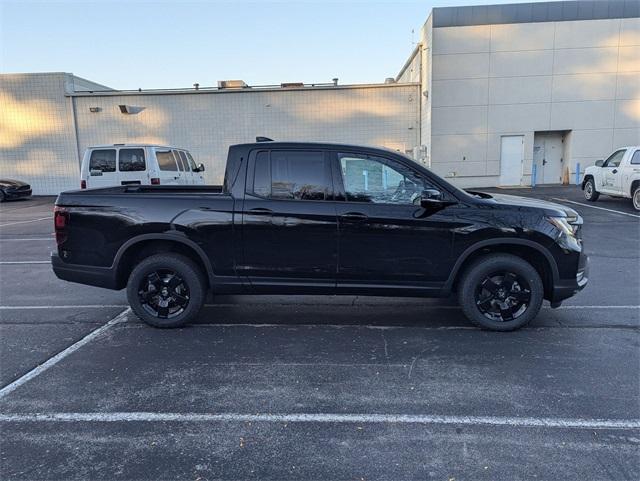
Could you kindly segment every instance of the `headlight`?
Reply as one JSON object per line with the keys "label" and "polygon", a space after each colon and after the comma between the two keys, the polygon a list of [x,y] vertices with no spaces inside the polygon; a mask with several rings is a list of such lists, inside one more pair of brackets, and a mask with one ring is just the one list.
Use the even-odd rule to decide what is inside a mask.
{"label": "headlight", "polygon": [[555,241],[564,249],[581,252],[581,240],[578,232],[582,223],[582,218],[578,216],[569,218],[565,217],[548,217],[547,220],[558,230],[558,234]]}
{"label": "headlight", "polygon": [[566,236],[574,237],[577,230],[578,226],[574,224],[570,224],[566,217],[550,217],[546,219],[552,224],[562,233],[568,235]]}

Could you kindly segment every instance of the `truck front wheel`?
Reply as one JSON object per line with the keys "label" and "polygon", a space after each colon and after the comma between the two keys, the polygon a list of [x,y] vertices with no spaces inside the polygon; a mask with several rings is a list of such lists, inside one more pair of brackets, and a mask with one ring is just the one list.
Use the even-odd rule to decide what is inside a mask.
{"label": "truck front wheel", "polygon": [[196,317],[203,305],[206,295],[206,281],[203,273],[192,260],[182,255],[170,253],[164,253],[147,257],[134,267],[129,278],[127,286],[127,298],[132,309],[139,318],[151,326],[163,328],[181,327]]}
{"label": "truck front wheel", "polygon": [[510,254],[491,254],[477,260],[465,271],[458,288],[459,302],[467,318],[474,324],[480,327],[496,331],[511,331],[525,326],[537,315],[542,305],[544,288],[540,276],[534,267],[525,260]]}
{"label": "truck front wheel", "polygon": [[599,197],[600,193],[596,191],[595,184],[593,178],[589,178],[585,183],[584,188],[584,195],[586,200],[593,202],[597,201]]}

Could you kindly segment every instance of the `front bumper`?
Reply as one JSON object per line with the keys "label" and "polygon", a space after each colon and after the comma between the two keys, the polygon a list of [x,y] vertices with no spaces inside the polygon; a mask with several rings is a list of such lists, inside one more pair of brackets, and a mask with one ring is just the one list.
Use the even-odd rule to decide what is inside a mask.
{"label": "front bumper", "polygon": [[51,255],[51,260],[53,271],[58,278],[67,281],[95,286],[100,287],[117,290],[121,288],[117,282],[117,274],[114,268],[108,267],[100,267],[65,263],[55,251]]}
{"label": "front bumper", "polygon": [[589,257],[581,253],[579,261],[575,279],[559,279],[554,285],[551,300],[552,304],[560,302],[575,295],[587,285],[589,276]]}
{"label": "front bumper", "polygon": [[10,200],[14,200],[16,199],[29,197],[33,194],[31,189],[26,189],[28,190],[4,190],[5,198],[5,199]]}

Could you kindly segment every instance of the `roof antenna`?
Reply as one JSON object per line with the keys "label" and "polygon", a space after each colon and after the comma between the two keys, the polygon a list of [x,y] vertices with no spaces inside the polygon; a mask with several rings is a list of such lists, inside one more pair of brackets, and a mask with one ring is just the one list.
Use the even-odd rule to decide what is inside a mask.
{"label": "roof antenna", "polygon": [[257,136],[256,138],[256,142],[268,142],[273,141],[273,139],[266,137],[261,136]]}

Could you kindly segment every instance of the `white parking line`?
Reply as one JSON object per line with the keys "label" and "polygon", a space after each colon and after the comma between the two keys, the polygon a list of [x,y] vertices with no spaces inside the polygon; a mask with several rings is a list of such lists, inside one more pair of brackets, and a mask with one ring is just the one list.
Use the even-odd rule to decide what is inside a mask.
{"label": "white parking line", "polygon": [[76,412],[57,413],[0,414],[0,421],[9,422],[254,422],[277,423],[354,423],[455,425],[472,425],[543,428],[608,429],[640,429],[640,419],[604,419],[528,417],[477,416],[437,415],[370,414],[304,413],[271,414],[215,413],[130,412],[116,412],[108,413],[92,412],[86,413]]}
{"label": "white parking line", "polygon": [[47,306],[49,305],[41,306],[0,306],[0,310],[38,310],[61,309],[89,309],[112,308],[124,308],[129,306],[122,304],[114,305],[108,304],[97,304],[93,305],[67,305]]}
{"label": "white parking line", "polygon": [[54,241],[55,239],[52,235],[51,237],[35,238],[0,238],[0,242],[19,242],[38,241]]}
{"label": "white parking line", "polygon": [[19,378],[6,386],[0,390],[0,400],[4,397],[27,382],[53,366],[83,346],[99,336],[114,325],[125,321],[131,309],[128,308],[107,323],[91,332],[81,339],[57,354]]}
{"label": "white parking line", "polygon": [[[126,308],[127,304],[92,304],[88,305],[46,305],[42,306],[38,305],[10,306],[0,306],[0,310],[39,309],[57,309],[94,308],[98,309],[103,308]],[[566,305],[554,309],[549,306],[543,306],[543,309],[564,310],[571,310],[592,309],[596,310],[619,309],[636,309],[640,310],[640,305],[613,305],[609,306],[605,305]],[[262,306],[267,305],[289,305],[287,304],[270,304],[267,303],[263,304],[205,304],[205,307]],[[457,310],[462,309],[458,306],[420,306],[425,308],[440,309],[453,309]],[[325,304],[307,304],[303,305],[311,307]],[[363,305],[366,306],[376,306],[377,304]],[[358,305],[362,308],[363,304]]]}
{"label": "white parking line", "polygon": [[4,227],[13,225],[29,223],[36,222],[44,220],[48,220],[52,221],[52,216],[47,216],[49,217],[35,219],[29,220],[12,222],[8,223],[0,224],[0,227]]}
{"label": "white parking line", "polygon": [[640,215],[633,214],[612,209],[605,208],[592,205],[584,203],[572,201],[567,199],[557,198],[551,198],[554,200],[565,202],[595,209],[606,211],[636,218],[640,218]]}
{"label": "white parking line", "polygon": [[50,259],[45,261],[0,261],[0,265],[9,265],[28,264],[49,264],[51,263]]}

